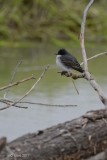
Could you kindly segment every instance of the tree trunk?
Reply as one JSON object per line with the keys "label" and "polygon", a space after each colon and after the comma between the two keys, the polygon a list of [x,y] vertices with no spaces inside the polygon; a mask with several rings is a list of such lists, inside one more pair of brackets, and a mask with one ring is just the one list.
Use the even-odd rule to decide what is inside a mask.
{"label": "tree trunk", "polygon": [[31,160],[75,160],[88,159],[88,158],[97,154],[104,151],[107,147],[107,111],[105,110],[99,110],[95,111],[92,111],[88,112],[80,118],[60,124],[57,125],[44,130],[39,131],[35,133],[25,135],[7,144],[5,148],[1,151],[0,158],[0,160]]}

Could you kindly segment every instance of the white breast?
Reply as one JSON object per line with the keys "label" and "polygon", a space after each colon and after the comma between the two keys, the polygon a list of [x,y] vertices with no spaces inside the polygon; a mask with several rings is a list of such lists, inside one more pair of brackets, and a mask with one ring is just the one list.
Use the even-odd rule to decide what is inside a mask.
{"label": "white breast", "polygon": [[57,55],[56,58],[56,63],[59,68],[63,71],[67,71],[67,72],[71,70],[72,69],[69,69],[62,64],[60,59],[61,55]]}

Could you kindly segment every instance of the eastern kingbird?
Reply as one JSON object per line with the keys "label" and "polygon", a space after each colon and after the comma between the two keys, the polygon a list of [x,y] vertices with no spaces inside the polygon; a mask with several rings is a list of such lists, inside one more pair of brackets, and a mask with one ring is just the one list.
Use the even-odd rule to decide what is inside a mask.
{"label": "eastern kingbird", "polygon": [[63,71],[70,72],[72,69],[77,71],[83,73],[84,71],[80,65],[76,58],[67,51],[64,49],[60,49],[56,55],[56,63],[59,68]]}

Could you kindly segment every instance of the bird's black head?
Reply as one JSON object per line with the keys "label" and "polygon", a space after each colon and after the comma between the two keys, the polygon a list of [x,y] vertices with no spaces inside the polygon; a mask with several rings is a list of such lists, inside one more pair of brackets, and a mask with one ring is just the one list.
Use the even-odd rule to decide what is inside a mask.
{"label": "bird's black head", "polygon": [[67,51],[64,49],[60,49],[57,54],[58,55],[63,55],[67,54]]}

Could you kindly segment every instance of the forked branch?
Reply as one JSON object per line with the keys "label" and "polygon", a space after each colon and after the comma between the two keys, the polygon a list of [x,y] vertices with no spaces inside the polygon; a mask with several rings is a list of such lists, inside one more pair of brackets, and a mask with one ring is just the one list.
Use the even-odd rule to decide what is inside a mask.
{"label": "forked branch", "polygon": [[[4,110],[11,107],[12,106],[19,107],[15,105],[19,103],[24,99],[24,98],[28,96],[33,89],[37,86],[40,81],[45,75],[45,74],[49,67],[49,66],[48,64],[40,76],[32,86],[20,99],[12,103],[5,103],[8,105],[6,107],[0,108],[0,110]],[[4,102],[4,101],[3,100],[3,102]]]}

